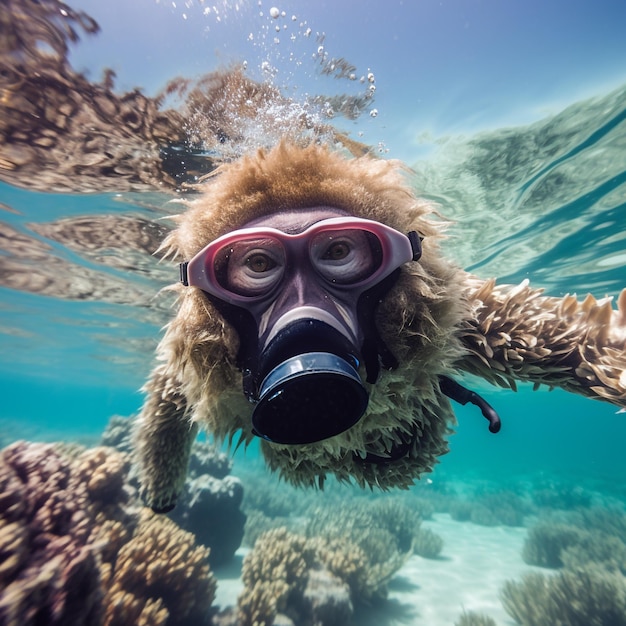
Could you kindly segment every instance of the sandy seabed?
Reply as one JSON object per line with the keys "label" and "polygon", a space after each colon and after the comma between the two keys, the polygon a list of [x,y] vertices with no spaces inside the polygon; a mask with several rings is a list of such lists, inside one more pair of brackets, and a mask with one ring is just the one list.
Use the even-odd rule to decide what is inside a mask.
{"label": "sandy seabed", "polygon": [[[353,622],[354,626],[453,626],[463,612],[473,611],[489,616],[500,626],[512,626],[516,623],[506,613],[498,596],[504,582],[510,579],[519,580],[524,573],[535,570],[546,571],[526,565],[520,556],[527,529],[500,526],[490,527],[452,520],[448,514],[435,514],[432,520],[423,522],[422,527],[436,532],[445,542],[440,558],[432,560],[413,555],[389,583],[388,601],[382,606],[358,612]],[[239,550],[232,567],[217,571],[218,585],[216,603],[222,607],[235,604],[242,585],[239,576],[241,561],[247,550]]]}

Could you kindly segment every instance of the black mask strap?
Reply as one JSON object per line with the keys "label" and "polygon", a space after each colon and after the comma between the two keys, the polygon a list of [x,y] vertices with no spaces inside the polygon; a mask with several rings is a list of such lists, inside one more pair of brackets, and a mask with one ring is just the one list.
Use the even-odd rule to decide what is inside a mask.
{"label": "black mask strap", "polygon": [[236,359],[236,365],[242,371],[243,393],[250,402],[257,402],[259,358],[258,353],[258,329],[255,319],[249,311],[221,300],[209,293],[203,292],[207,298],[225,320],[233,326],[239,337],[239,347]]}
{"label": "black mask strap", "polygon": [[375,314],[378,306],[384,297],[396,282],[400,272],[399,268],[379,283],[361,295],[357,305],[357,315],[360,327],[365,335],[361,352],[366,370],[366,381],[372,385],[378,378],[381,366],[387,370],[392,370],[398,367],[398,362],[381,337],[375,322]]}

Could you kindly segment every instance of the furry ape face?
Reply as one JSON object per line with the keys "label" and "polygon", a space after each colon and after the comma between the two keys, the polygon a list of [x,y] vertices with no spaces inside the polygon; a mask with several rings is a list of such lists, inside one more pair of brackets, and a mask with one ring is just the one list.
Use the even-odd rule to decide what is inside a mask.
{"label": "furry ape face", "polygon": [[[248,225],[272,225],[294,233],[328,216],[352,216],[386,224],[401,233],[416,231],[424,238],[422,259],[401,266],[398,278],[377,305],[374,323],[381,339],[399,363],[393,371],[382,370],[376,383],[363,383],[370,398],[364,416],[351,428],[321,441],[292,446],[263,441],[262,450],[270,466],[295,484],[321,483],[328,472],[344,479],[355,478],[358,483],[382,486],[409,485],[420,473],[431,470],[438,456],[447,451],[446,436],[454,419],[448,401],[439,391],[438,376],[448,370],[463,351],[456,332],[468,306],[460,296],[463,272],[439,257],[437,241],[440,236],[440,224],[428,218],[431,207],[411,194],[400,165],[367,157],[347,160],[327,148],[312,146],[304,148],[283,144],[267,154],[262,152],[221,169],[208,182],[203,196],[189,203],[186,211],[176,218],[178,226],[163,245],[179,261],[187,261],[220,236]],[[198,288],[179,286],[179,309],[158,350],[165,364],[158,370],[184,398],[184,418],[205,427],[219,438],[232,438],[239,430],[246,442],[254,438],[251,417],[254,409],[242,392],[241,352],[244,326],[220,301]],[[362,380],[368,379],[362,363],[357,367]],[[292,285],[284,298],[294,297]],[[334,318],[350,326],[340,314]]]}
{"label": "furry ape face", "polygon": [[[513,287],[475,279],[441,256],[438,245],[443,227],[429,204],[415,197],[405,179],[406,172],[398,163],[365,157],[347,159],[330,148],[313,145],[305,147],[284,143],[269,152],[260,152],[223,167],[209,178],[201,196],[187,204],[185,211],[175,218],[179,226],[165,240],[163,249],[179,262],[188,262],[204,250],[208,255],[224,235],[247,227],[272,229],[270,238],[305,258],[304,266],[284,268],[278,274],[283,291],[262,293],[260,308],[236,306],[252,283],[240,265],[232,276],[204,281],[201,270],[189,286],[178,285],[178,310],[158,348],[159,363],[146,387],[148,395],[137,424],[136,447],[145,502],[157,510],[171,509],[184,482],[190,446],[200,426],[221,440],[239,436],[246,444],[255,437],[253,418],[257,395],[259,379],[248,385],[250,352],[264,349],[273,325],[283,319],[289,303],[325,311],[316,318],[352,342],[344,359],[353,369],[369,400],[362,418],[344,420],[339,428],[285,442],[266,432],[260,445],[269,467],[296,485],[322,484],[328,473],[363,486],[406,487],[424,472],[428,472],[445,452],[454,417],[439,381],[460,371],[475,373],[493,383],[515,389],[516,379],[554,386],[625,406],[624,353],[626,290],[619,298],[617,312],[608,300],[547,297],[524,283]],[[401,263],[392,285],[376,295],[371,318],[377,337],[375,356],[392,354],[398,367],[381,369],[379,377],[368,376],[359,315],[328,285],[320,292],[319,275],[302,268],[316,260],[290,239],[296,232],[312,239],[329,216],[369,220],[392,228],[396,238],[415,230],[424,238],[420,260]],[[275,269],[276,258],[256,257],[256,270]],[[327,317],[332,308],[318,305],[323,297],[332,299],[336,317]],[[224,289],[240,293],[223,301]],[[299,302],[300,298],[317,298],[318,304]],[[335,343],[322,352],[341,352]],[[309,411],[308,419],[315,421],[315,411]],[[298,422],[299,410],[289,419]]]}
{"label": "furry ape face", "polygon": [[377,331],[374,314],[379,302],[395,281],[401,265],[421,258],[421,242],[415,231],[405,235],[381,223],[348,216],[334,208],[316,207],[272,214],[256,220],[211,242],[189,262],[181,265],[183,284],[201,289],[237,332],[240,342],[237,363],[243,374],[243,390],[248,399],[257,404],[252,415],[253,432],[271,443],[306,444],[329,438],[346,430],[357,422],[366,408],[368,395],[358,373],[360,362],[364,363],[368,383],[376,382],[380,368],[393,369],[398,365]]}

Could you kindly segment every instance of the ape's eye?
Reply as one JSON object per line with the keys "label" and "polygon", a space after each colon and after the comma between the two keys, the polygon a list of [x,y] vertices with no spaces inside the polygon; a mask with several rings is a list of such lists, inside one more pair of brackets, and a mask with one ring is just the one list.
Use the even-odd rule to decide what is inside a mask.
{"label": "ape's eye", "polygon": [[337,229],[335,230],[325,230],[312,237],[310,244],[310,257],[313,265],[322,277],[332,283],[346,285],[355,284],[370,277],[381,265],[381,249],[379,239],[368,231],[357,229]]}
{"label": "ape's eye", "polygon": [[252,272],[261,273],[266,272],[276,267],[277,263],[270,257],[262,253],[253,253],[245,260],[245,264]]}
{"label": "ape's eye", "polygon": [[335,241],[328,248],[321,258],[325,260],[335,261],[344,259],[349,255],[350,251],[350,247],[347,242]]}
{"label": "ape's eye", "polygon": [[233,293],[248,297],[262,296],[270,292],[280,281],[284,272],[285,260],[285,253],[282,243],[272,238],[260,237],[250,237],[223,247],[216,254],[214,260],[214,269],[216,277],[221,286]]}

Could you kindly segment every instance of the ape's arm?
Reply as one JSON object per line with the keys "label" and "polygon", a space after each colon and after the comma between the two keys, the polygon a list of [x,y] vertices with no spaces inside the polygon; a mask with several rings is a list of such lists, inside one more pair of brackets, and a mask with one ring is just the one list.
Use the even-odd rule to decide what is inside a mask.
{"label": "ape's arm", "polygon": [[517,286],[497,286],[494,281],[482,281],[469,277],[467,292],[473,315],[463,326],[462,339],[470,354],[459,363],[460,368],[484,378],[495,384],[515,388],[515,380],[563,388],[568,391],[607,401],[626,408],[626,290],[621,291],[615,310],[610,299],[597,300],[590,295],[580,303],[575,296],[568,295],[562,298],[542,296],[542,290],[530,288],[526,281]]}
{"label": "ape's arm", "polygon": [[135,448],[143,501],[157,512],[167,512],[175,506],[177,495],[181,492],[186,476],[191,446],[197,434],[197,426],[190,421],[186,414],[186,401],[180,390],[178,383],[170,378],[161,368],[157,368],[146,386],[148,395],[136,425],[135,440]]}

